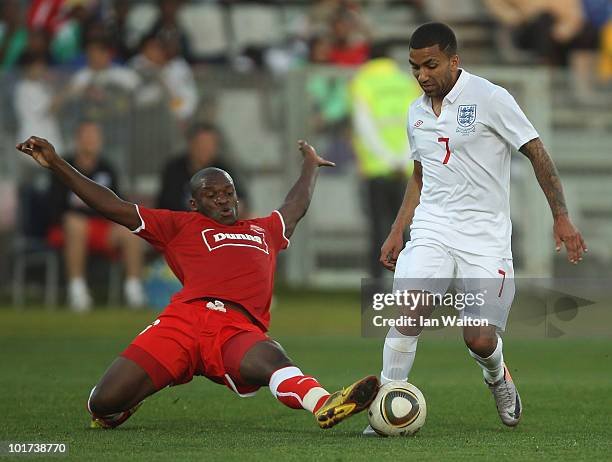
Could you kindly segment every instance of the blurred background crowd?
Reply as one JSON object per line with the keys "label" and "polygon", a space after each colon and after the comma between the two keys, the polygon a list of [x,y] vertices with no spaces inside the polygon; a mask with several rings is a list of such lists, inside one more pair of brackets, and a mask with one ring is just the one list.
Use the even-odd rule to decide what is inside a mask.
{"label": "blurred background crowd", "polygon": [[[290,260],[281,265],[281,273],[292,283],[317,284],[324,280],[338,282],[343,269],[357,285],[360,276],[381,274],[374,260],[399,205],[410,169],[404,132],[406,107],[421,92],[406,70],[410,34],[419,24],[431,20],[448,22],[457,34],[463,64],[468,68],[479,66],[516,77],[519,103],[521,86],[543,76],[545,84],[539,105],[551,149],[566,177],[576,206],[601,258],[593,272],[609,261],[612,209],[600,198],[611,176],[609,133],[612,125],[612,2],[608,0],[324,0],[313,1],[161,0],[2,0],[0,15],[0,168],[0,274],[7,283],[0,294],[21,303],[38,289],[26,289],[37,280],[48,305],[56,304],[65,280],[69,305],[78,310],[90,309],[92,300],[86,275],[91,270],[87,255],[102,254],[111,267],[89,280],[104,280],[111,300],[120,298],[120,274],[125,273],[123,300],[136,308],[159,297],[160,284],[145,282],[165,272],[162,263],[151,263],[133,237],[105,225],[91,224],[97,218],[26,158],[13,152],[13,145],[33,134],[49,139],[60,153],[84,173],[118,190],[128,199],[163,208],[187,209],[187,179],[200,168],[212,165],[228,170],[236,179],[243,217],[266,213],[279,204],[298,163],[292,137],[307,137],[339,167],[325,176],[319,194],[327,208],[317,206]],[[517,219],[514,238],[526,240],[530,230]],[[554,262],[537,267],[543,273],[554,272]],[[377,122],[393,120],[391,129],[382,130]],[[516,259],[528,259],[516,245]]]}

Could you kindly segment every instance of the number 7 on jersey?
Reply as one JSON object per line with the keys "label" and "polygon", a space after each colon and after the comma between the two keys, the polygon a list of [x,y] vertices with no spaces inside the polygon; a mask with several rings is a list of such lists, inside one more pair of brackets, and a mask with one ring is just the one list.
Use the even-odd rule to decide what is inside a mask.
{"label": "number 7 on jersey", "polygon": [[449,138],[443,137],[439,137],[437,142],[445,143],[445,146],[446,154],[444,158],[442,163],[444,164],[448,164],[451,154],[451,152],[449,146]]}

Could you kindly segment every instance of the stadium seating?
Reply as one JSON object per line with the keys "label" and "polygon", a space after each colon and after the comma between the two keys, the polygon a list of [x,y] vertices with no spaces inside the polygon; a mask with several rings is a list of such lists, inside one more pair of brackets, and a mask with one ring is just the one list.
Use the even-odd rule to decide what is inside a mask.
{"label": "stadium seating", "polygon": [[45,191],[30,184],[22,184],[18,191],[18,204],[17,229],[14,237],[12,250],[14,262],[12,286],[12,296],[14,307],[22,307],[25,301],[25,292],[30,280],[27,276],[28,269],[42,266],[44,270],[44,303],[49,309],[57,305],[60,270],[60,265],[58,252],[47,244],[45,233],[48,226],[46,213]]}

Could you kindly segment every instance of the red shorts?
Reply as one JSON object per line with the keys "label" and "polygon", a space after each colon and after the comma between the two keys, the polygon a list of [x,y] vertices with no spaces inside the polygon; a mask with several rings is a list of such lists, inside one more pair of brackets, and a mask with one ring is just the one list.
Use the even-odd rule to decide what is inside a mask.
{"label": "red shorts", "polygon": [[[95,217],[87,218],[87,227],[88,249],[92,252],[113,256],[115,255],[115,251],[110,244],[110,236],[112,229],[113,223],[103,218]],[[47,239],[50,246],[56,248],[60,248],[64,246],[65,240],[64,232],[61,225],[53,225],[48,232]]]}
{"label": "red shorts", "polygon": [[153,323],[140,333],[121,355],[137,363],[147,372],[157,389],[170,385],[176,385],[190,382],[194,375],[202,375],[217,383],[224,384],[241,396],[249,396],[261,387],[247,384],[242,380],[239,371],[240,363],[245,354],[255,343],[270,339],[260,327],[254,324],[244,314],[228,308],[225,313],[207,308],[201,299],[187,303],[171,303]]}

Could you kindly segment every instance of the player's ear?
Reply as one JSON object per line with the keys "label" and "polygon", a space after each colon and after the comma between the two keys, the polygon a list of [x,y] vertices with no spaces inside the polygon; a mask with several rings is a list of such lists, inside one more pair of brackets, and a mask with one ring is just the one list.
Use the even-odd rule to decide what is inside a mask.
{"label": "player's ear", "polygon": [[456,54],[450,57],[450,63],[451,71],[455,71],[458,70],[460,63],[460,59],[458,55]]}
{"label": "player's ear", "polygon": [[196,211],[198,210],[197,205],[194,199],[192,198],[190,199],[189,200],[189,204],[192,211]]}

